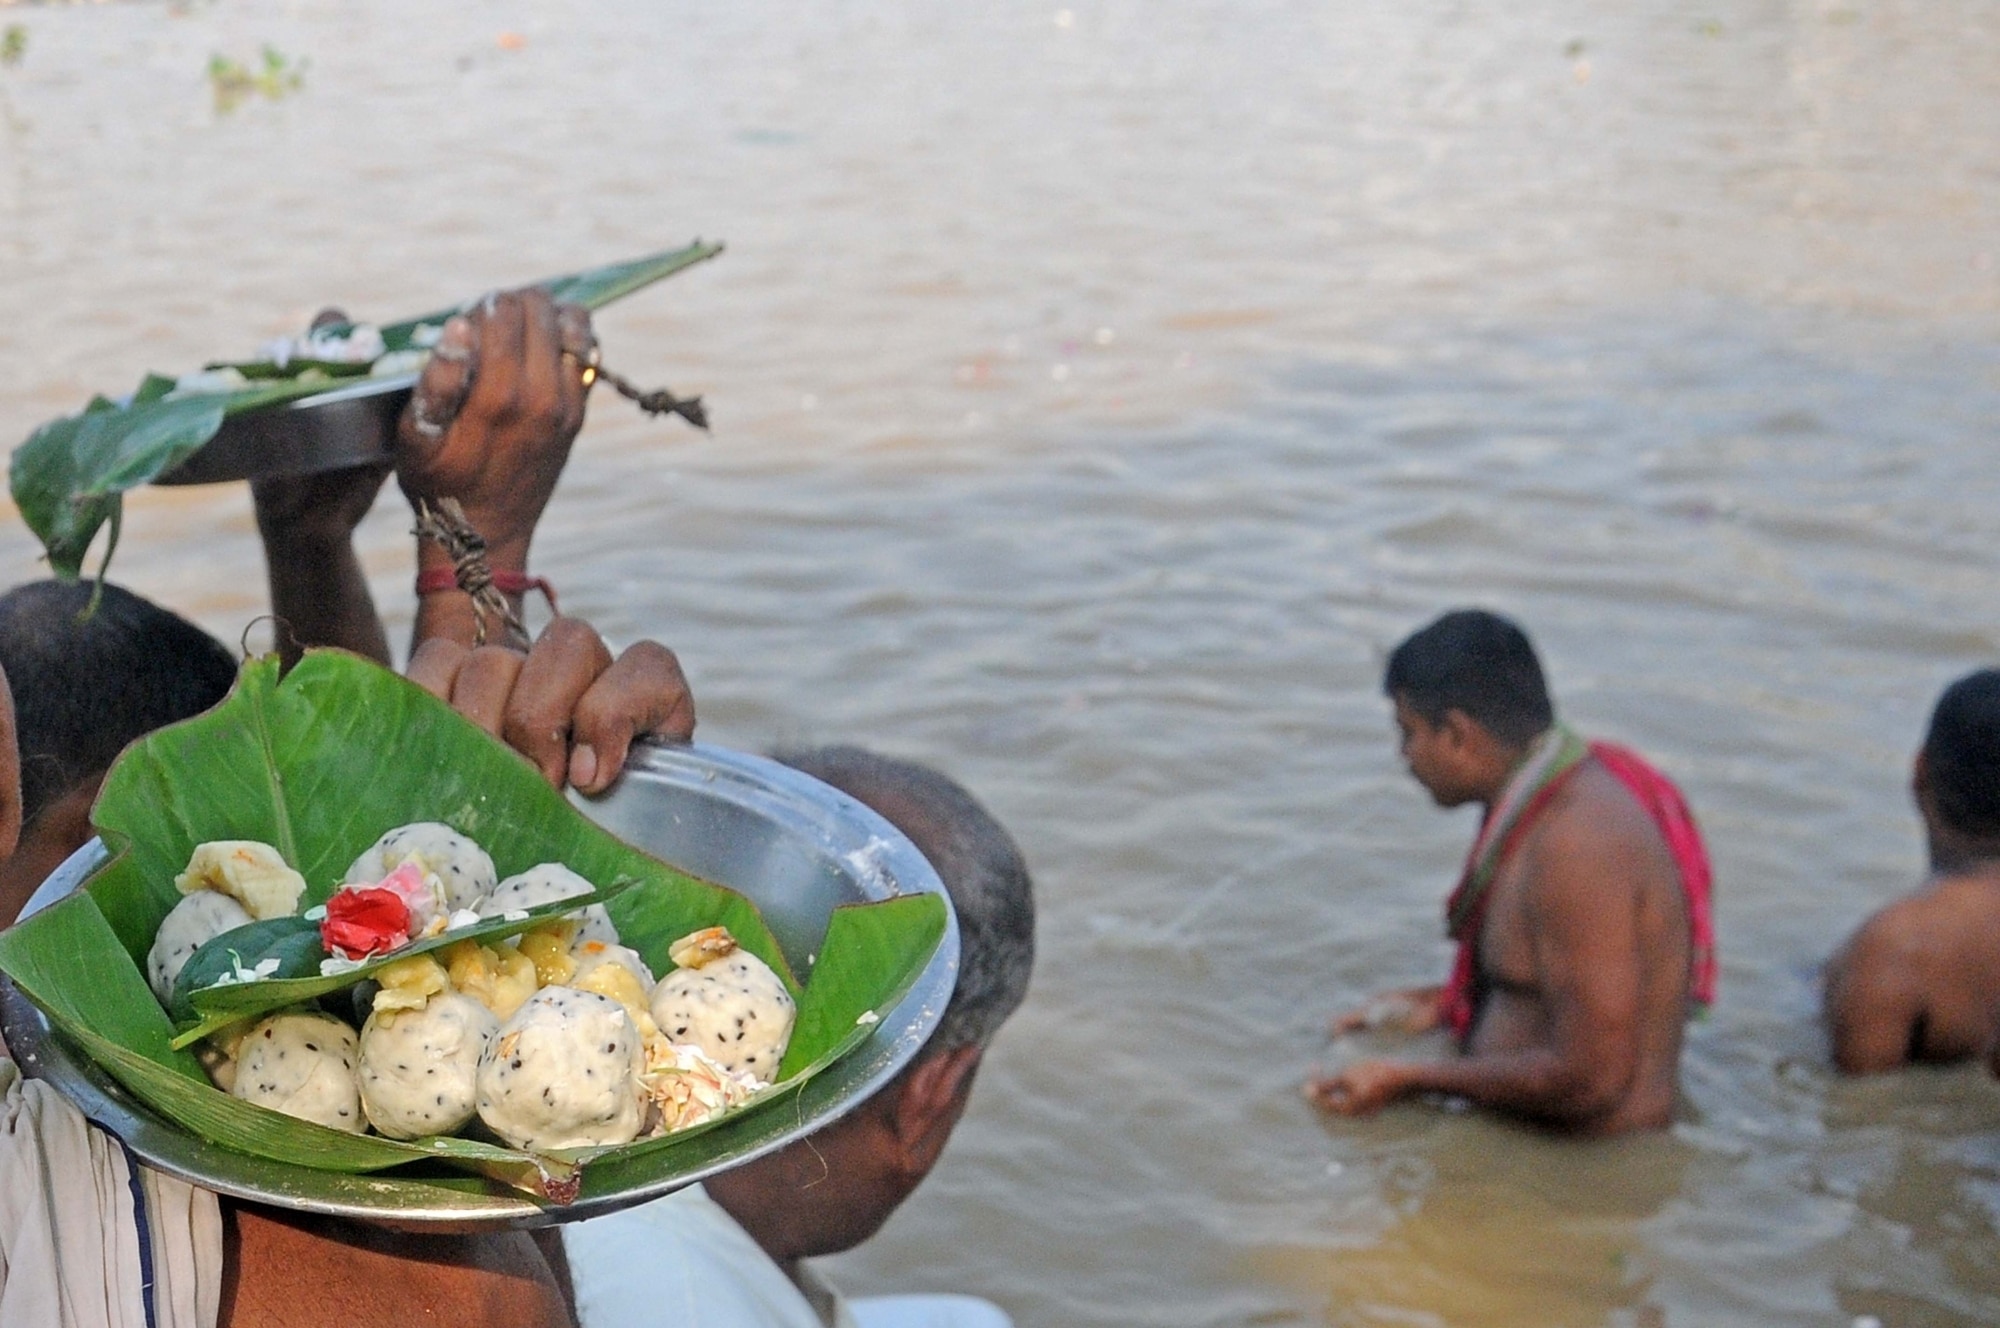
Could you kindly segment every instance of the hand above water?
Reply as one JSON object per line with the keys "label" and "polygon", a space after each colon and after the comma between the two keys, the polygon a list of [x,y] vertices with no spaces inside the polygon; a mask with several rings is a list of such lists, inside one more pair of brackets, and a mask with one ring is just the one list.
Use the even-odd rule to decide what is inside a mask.
{"label": "hand above water", "polygon": [[1408,1062],[1381,1060],[1357,1061],[1332,1075],[1313,1077],[1304,1086],[1305,1095],[1315,1106],[1340,1115],[1354,1117],[1371,1115],[1416,1089],[1414,1064]]}
{"label": "hand above water", "polygon": [[1441,1025],[1443,989],[1437,985],[1396,990],[1381,994],[1360,1007],[1337,1016],[1331,1021],[1330,1032],[1335,1037],[1366,1031],[1417,1034],[1431,1031]]}
{"label": "hand above water", "polygon": [[522,566],[536,524],[554,490],[583,420],[587,391],[583,368],[595,343],[587,309],[554,303],[544,290],[532,289],[489,295],[468,312],[448,319],[398,428],[397,467],[398,482],[411,502],[455,498],[485,539],[495,566]]}
{"label": "hand above water", "polygon": [[588,795],[604,791],[622,769],[635,736],[688,740],[695,725],[693,697],[674,653],[654,641],[640,641],[615,658],[598,633],[580,618],[556,617],[527,652],[495,645],[474,648],[445,635],[422,640],[413,654],[407,676],[525,754],[558,789],[566,782]]}
{"label": "hand above water", "polygon": [[[524,572],[534,529],[553,492],[581,425],[587,388],[583,370],[595,344],[586,309],[556,304],[543,291],[493,294],[466,314],[448,320],[399,424],[394,469],[409,500],[455,498],[487,545],[490,567]],[[289,657],[302,645],[338,645],[386,662],[388,647],[352,543],[352,532],[370,509],[391,467],[374,464],[315,475],[261,480],[252,487],[271,580],[273,613],[285,623],[279,643]],[[415,639],[448,634],[470,645],[474,621],[468,596],[447,592],[424,597]],[[450,559],[434,544],[419,547],[418,568],[450,567]],[[331,308],[314,318],[314,328],[348,320]]]}
{"label": "hand above water", "polygon": [[[490,295],[467,313],[448,320],[399,425],[397,480],[412,504],[455,498],[486,545],[488,565],[497,572],[525,573],[533,530],[553,493],[583,420],[586,394],[585,368],[595,344],[586,309],[554,303],[544,291],[534,289]],[[470,646],[476,634],[470,597],[452,590],[424,595],[419,604],[416,640],[446,635]],[[451,568],[451,558],[440,546],[425,540],[418,547],[418,573]]]}

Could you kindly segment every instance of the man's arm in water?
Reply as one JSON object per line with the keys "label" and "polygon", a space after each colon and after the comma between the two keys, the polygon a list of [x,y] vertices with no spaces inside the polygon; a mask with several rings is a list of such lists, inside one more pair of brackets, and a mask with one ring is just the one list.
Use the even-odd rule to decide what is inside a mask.
{"label": "man's arm in water", "polygon": [[1345,1115],[1367,1115],[1402,1097],[1429,1091],[1463,1097],[1478,1104],[1562,1125],[1585,1127],[1615,1111],[1628,1094],[1637,1075],[1642,964],[1636,892],[1615,886],[1618,876],[1644,870],[1631,846],[1595,830],[1585,818],[1571,817],[1547,826],[1527,868],[1534,875],[1523,915],[1533,955],[1535,996],[1545,1008],[1547,1040],[1542,1044],[1436,1062],[1364,1061],[1307,1085],[1308,1096],[1323,1107]]}
{"label": "man's arm in water", "polygon": [[1864,1074],[1890,1071],[1908,1064],[1915,1031],[1923,1017],[1924,1001],[1901,907],[1893,904],[1870,918],[1829,962],[1825,977],[1823,1009],[1835,1065],[1843,1073]]}

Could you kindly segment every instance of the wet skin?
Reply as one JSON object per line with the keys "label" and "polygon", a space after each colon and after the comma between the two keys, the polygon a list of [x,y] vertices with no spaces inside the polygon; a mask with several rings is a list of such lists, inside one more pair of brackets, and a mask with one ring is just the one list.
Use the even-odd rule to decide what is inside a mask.
{"label": "wet skin", "polygon": [[[1673,861],[1653,822],[1612,775],[1592,763],[1570,778],[1539,816],[1492,883],[1477,961],[1483,997],[1462,1057],[1441,1062],[1363,1061],[1306,1085],[1311,1101],[1339,1114],[1365,1115],[1410,1094],[1448,1093],[1567,1132],[1603,1136],[1670,1125],[1688,994],[1690,942],[1686,903]],[[1397,718],[1410,771],[1443,806],[1491,802],[1526,751],[1508,747],[1455,711],[1433,726],[1399,701]],[[1435,996],[1428,991],[1397,994],[1413,1007],[1407,1023],[1420,1028],[1434,1018]],[[1354,1028],[1353,1017],[1335,1023],[1336,1032]]]}
{"label": "wet skin", "polygon": [[1836,1066],[1845,1073],[1877,1073],[1913,1063],[1948,1063],[1994,1056],[2000,1047],[2000,863],[1989,862],[1938,874],[1916,893],[1892,903],[1871,917],[1832,959],[1827,974],[1824,1011]]}

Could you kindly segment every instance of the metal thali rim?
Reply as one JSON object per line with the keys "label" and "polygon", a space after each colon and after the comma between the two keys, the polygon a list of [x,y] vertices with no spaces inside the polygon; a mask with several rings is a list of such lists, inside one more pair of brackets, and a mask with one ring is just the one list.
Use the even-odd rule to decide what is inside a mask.
{"label": "metal thali rim", "polygon": [[[346,1174],[262,1159],[206,1143],[151,1111],[67,1041],[9,980],[0,975],[0,1027],[23,1072],[45,1080],[154,1169],[237,1199],[400,1229],[440,1232],[536,1227],[597,1216],[652,1199],[788,1146],[845,1115],[900,1072],[938,1025],[955,981],[958,959],[958,921],[949,913],[946,934],[910,992],[882,1017],[871,1039],[781,1102],[743,1120],[747,1144],[701,1166],[557,1208],[490,1181],[485,1190],[453,1189],[391,1172]],[[611,796],[639,781],[702,786],[819,840],[816,846],[836,861],[860,850],[875,856],[882,870],[876,879],[856,882],[869,899],[901,893],[946,893],[928,861],[886,820],[850,796],[774,761],[711,745],[640,743]],[[101,841],[93,839],[52,873],[21,916],[65,896],[109,858]]]}

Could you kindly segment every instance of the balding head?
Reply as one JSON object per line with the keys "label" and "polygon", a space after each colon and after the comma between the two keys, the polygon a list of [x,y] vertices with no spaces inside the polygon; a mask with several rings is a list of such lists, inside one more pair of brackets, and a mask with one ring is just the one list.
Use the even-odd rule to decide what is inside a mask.
{"label": "balding head", "polygon": [[876,811],[905,834],[938,872],[952,901],[960,926],[961,952],[959,973],[951,1000],[928,1049],[938,1050],[986,1044],[1025,997],[1034,958],[1034,909],[1031,879],[1020,851],[1004,827],[959,784],[930,767],[885,757],[852,745],[774,752],[775,759],[845,792]]}

